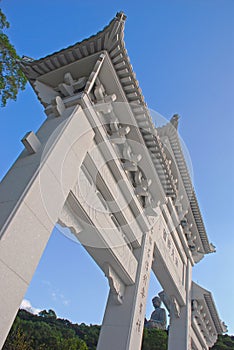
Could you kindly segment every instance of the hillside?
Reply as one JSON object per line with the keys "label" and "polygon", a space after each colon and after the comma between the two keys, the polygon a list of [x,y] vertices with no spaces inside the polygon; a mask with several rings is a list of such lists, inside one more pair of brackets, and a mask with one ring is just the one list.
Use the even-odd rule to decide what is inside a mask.
{"label": "hillside", "polygon": [[[53,310],[45,310],[40,312],[39,315],[34,315],[24,310],[19,310],[16,318],[3,348],[3,350],[95,350],[100,330],[100,326],[98,325],[73,324],[68,320],[58,318]],[[153,329],[151,330],[145,329],[142,350],[167,350],[167,333],[164,331]],[[223,335],[219,337],[218,341],[212,349],[213,350],[234,350],[234,336]]]}

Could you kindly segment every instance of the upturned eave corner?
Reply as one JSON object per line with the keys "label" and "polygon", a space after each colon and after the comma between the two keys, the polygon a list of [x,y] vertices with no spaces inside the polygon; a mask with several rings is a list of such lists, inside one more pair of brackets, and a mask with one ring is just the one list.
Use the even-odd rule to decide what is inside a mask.
{"label": "upturned eave corner", "polygon": [[38,59],[34,59],[27,56],[23,56],[19,63],[24,73],[29,81],[33,81],[42,75],[66,65],[103,50],[110,52],[115,44],[122,44],[121,50],[124,46],[123,40],[124,34],[124,27],[125,21],[127,17],[123,12],[117,12],[116,16],[110,21],[108,25],[101,30],[95,34],[63,49],[55,52],[44,57]]}

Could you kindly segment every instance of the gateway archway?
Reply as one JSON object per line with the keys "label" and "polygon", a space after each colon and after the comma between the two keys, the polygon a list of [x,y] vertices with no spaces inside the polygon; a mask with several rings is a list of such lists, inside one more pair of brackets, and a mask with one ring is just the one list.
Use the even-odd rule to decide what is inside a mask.
{"label": "gateway archway", "polygon": [[0,252],[1,256],[0,267],[3,278],[0,300],[2,320],[0,338],[3,343],[53,228],[57,222],[71,229],[108,278],[110,290],[98,345],[98,350],[113,349],[140,349],[144,324],[146,300],[151,268],[157,277],[163,289],[160,295],[170,314],[169,350],[207,349],[215,342],[218,333],[224,332],[224,327],[219,318],[210,292],[192,282],[192,266],[214,250],[208,239],[177,132],[178,116],[174,116],[170,122],[157,129],[153,123],[129,61],[123,40],[125,15],[119,12],[104,30],[86,40],[39,60],[25,59],[20,64],[45,110],[47,118],[36,134],[30,132],[22,139],[25,149],[2,181],[0,189],[1,203],[0,225],[1,229]]}

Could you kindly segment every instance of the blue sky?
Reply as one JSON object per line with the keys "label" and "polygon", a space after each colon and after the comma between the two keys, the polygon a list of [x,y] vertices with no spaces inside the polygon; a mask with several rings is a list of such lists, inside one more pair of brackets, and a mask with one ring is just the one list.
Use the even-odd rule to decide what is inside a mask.
{"label": "blue sky", "polygon": [[[126,47],[147,103],[149,107],[169,119],[175,112],[181,115],[179,131],[189,151],[193,166],[194,184],[210,241],[214,243],[217,249],[217,253],[207,256],[193,269],[193,280],[212,292],[221,318],[228,324],[229,334],[234,334],[234,315],[233,311],[234,299],[233,261],[234,239],[233,231],[234,201],[233,181],[234,177],[233,160],[234,107],[233,103],[234,81],[234,0],[181,0],[111,1],[35,0],[1,0],[1,7],[11,24],[8,33],[19,54],[39,58],[68,46],[95,33],[104,27],[115,15],[117,11],[123,10],[127,16],[125,35]],[[71,241],[55,229],[25,297],[35,308],[53,308],[60,317],[67,318],[75,322],[101,323],[108,291],[108,284],[103,274],[80,245]],[[0,148],[0,177],[1,179],[23,148],[20,140],[29,129],[36,131],[45,118],[42,107],[28,84],[25,91],[19,94],[17,102],[11,102],[5,109],[1,109]],[[162,289],[152,275],[147,310],[147,318],[152,310],[150,299]]]}

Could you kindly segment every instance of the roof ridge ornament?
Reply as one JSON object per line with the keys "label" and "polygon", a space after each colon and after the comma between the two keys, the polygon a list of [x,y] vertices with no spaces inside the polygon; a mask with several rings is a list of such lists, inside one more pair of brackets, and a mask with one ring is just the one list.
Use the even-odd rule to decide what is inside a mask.
{"label": "roof ridge ornament", "polygon": [[125,13],[122,11],[116,13],[116,18],[123,22],[125,21],[127,17]]}
{"label": "roof ridge ornament", "polygon": [[175,129],[178,130],[178,124],[180,117],[180,115],[178,114],[174,114],[170,120],[170,122]]}

